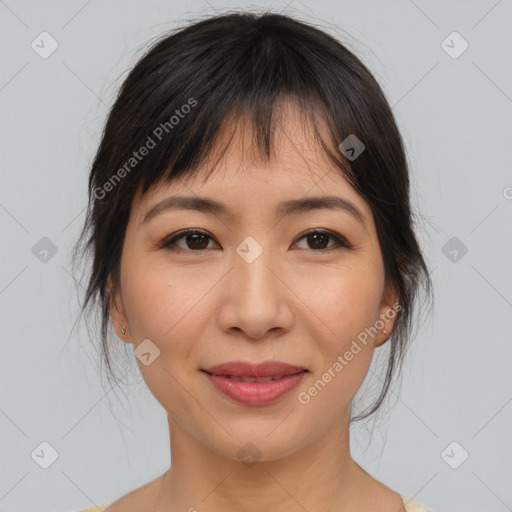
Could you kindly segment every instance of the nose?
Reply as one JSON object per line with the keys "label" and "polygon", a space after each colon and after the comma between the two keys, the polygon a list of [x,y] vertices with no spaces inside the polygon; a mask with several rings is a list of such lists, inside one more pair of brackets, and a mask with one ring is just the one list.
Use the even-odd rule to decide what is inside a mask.
{"label": "nose", "polygon": [[250,263],[235,252],[233,260],[233,267],[222,287],[221,306],[219,312],[219,323],[223,332],[238,332],[253,340],[279,336],[291,329],[293,321],[292,301],[293,295],[283,276],[283,271],[274,257],[273,261],[268,251],[263,251],[255,260]]}

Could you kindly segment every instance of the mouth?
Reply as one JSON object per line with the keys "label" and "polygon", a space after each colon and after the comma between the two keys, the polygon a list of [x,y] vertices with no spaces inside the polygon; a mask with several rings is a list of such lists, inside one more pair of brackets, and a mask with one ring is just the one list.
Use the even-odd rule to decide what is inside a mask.
{"label": "mouth", "polygon": [[288,394],[303,378],[310,371],[305,368],[280,362],[270,361],[257,365],[241,362],[231,362],[200,370],[209,378],[215,389],[236,402],[246,405],[267,405]]}

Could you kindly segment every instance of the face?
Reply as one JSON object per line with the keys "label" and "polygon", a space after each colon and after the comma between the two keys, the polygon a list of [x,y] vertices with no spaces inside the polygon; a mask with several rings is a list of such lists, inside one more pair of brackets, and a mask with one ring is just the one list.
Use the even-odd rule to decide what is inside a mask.
{"label": "face", "polygon": [[[265,164],[251,157],[250,131],[237,129],[236,136],[214,173],[206,179],[202,168],[186,180],[160,184],[141,196],[137,196],[132,205],[121,259],[120,286],[110,309],[119,338],[134,345],[140,370],[151,392],[166,410],[170,420],[203,445],[228,458],[239,459],[239,450],[249,442],[256,446],[262,460],[277,460],[319,441],[335,425],[348,429],[351,403],[368,370],[375,347],[385,342],[393,328],[393,306],[398,298],[384,288],[384,268],[371,209],[316,146],[314,138],[290,108],[276,140],[276,158]],[[254,391],[264,383],[246,383],[242,401],[218,390],[214,383],[223,378],[210,377],[204,370],[233,360],[256,364],[265,361],[279,361],[305,369],[298,377],[281,378],[281,384],[265,384],[267,392]],[[352,210],[326,207],[283,209],[287,202],[333,195],[352,204]],[[205,198],[222,204],[226,210],[205,210],[161,207],[169,197]],[[283,395],[268,399],[274,389],[293,378],[295,386]],[[245,386],[228,378],[222,379],[228,390]]]}

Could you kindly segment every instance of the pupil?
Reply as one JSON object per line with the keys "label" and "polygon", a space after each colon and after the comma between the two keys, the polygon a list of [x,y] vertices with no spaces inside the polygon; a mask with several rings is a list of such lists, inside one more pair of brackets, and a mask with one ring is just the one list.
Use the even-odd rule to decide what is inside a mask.
{"label": "pupil", "polygon": [[[310,235],[310,239],[311,238],[315,239],[314,244],[316,244],[318,242],[317,237],[324,238],[324,242],[325,241],[326,235],[317,233],[317,234]],[[314,248],[320,248],[318,247],[314,246],[316,247]],[[322,248],[326,248],[324,247],[319,247]],[[322,245],[321,242],[320,245]]]}
{"label": "pupil", "polygon": [[204,238],[202,239],[206,239],[205,235],[199,234],[191,234],[193,235],[188,235],[188,240],[192,239],[192,245],[196,243],[199,243],[200,247],[194,247],[199,249],[203,249],[207,246],[207,242],[205,247],[204,240],[203,240],[203,244],[202,244],[196,240],[193,239],[196,237],[202,237]]}

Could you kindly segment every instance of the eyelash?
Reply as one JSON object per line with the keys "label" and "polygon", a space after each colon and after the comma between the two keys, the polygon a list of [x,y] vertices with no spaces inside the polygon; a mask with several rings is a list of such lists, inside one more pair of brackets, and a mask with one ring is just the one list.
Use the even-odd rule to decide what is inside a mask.
{"label": "eyelash", "polygon": [[[353,250],[355,246],[347,241],[345,238],[330,231],[326,230],[321,230],[317,228],[313,228],[301,234],[297,241],[310,236],[318,234],[327,236],[335,240],[337,246],[321,249],[305,249],[315,252],[326,252],[339,249]],[[201,253],[207,249],[196,249],[198,250],[188,249],[176,248],[175,243],[188,235],[203,235],[213,240],[213,238],[205,231],[196,228],[184,230],[166,238],[159,244],[159,248],[174,251],[181,250],[187,252],[194,252]]]}

